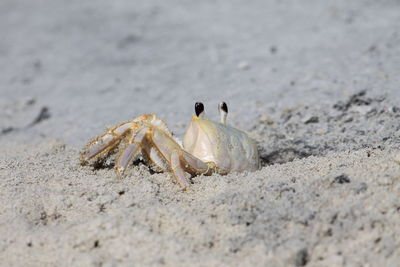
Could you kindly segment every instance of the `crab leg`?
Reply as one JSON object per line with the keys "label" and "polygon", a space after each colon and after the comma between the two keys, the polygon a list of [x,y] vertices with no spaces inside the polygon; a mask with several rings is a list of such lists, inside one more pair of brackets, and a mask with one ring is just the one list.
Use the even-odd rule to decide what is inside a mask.
{"label": "crab leg", "polygon": [[181,165],[180,159],[179,152],[181,148],[178,143],[175,142],[172,138],[168,136],[163,132],[155,129],[152,133],[152,140],[155,146],[165,160],[170,163],[170,168],[175,178],[181,187],[184,188],[188,187],[190,183],[186,177],[186,174]]}
{"label": "crab leg", "polygon": [[116,171],[121,175],[122,175],[127,166],[131,163],[137,154],[139,153],[143,139],[148,129],[147,127],[140,129],[134,136],[130,137],[128,143],[121,153],[117,156],[115,166]]}
{"label": "crab leg", "polygon": [[174,176],[181,187],[184,188],[188,187],[190,184],[186,177],[188,172],[192,174],[200,174],[208,172],[208,165],[199,159],[191,155],[182,149],[173,139],[162,132],[155,130],[152,135],[154,135],[152,139],[156,148],[166,160],[168,162],[170,162],[170,167],[172,171]]}
{"label": "crab leg", "polygon": [[81,153],[81,159],[82,161],[86,161],[94,157],[104,150],[108,147],[109,147],[117,141],[117,139],[111,134],[106,133],[102,136],[101,136],[87,145],[84,152]]}
{"label": "crab leg", "polygon": [[150,159],[157,169],[164,172],[169,170],[170,168],[168,163],[160,153],[155,147],[151,147],[150,149],[146,151],[148,154],[149,159]]}
{"label": "crab leg", "polygon": [[97,156],[106,155],[113,147],[119,143],[124,135],[130,130],[133,125],[134,124],[130,122],[126,122],[128,123],[123,123],[116,126],[108,130],[100,136],[88,143],[84,150],[80,156],[82,164],[86,163],[89,160]]}
{"label": "crab leg", "polygon": [[181,161],[184,165],[186,170],[187,169],[192,170],[192,172],[195,172],[195,174],[207,174],[209,170],[209,166],[201,160],[187,152],[183,150],[181,152]]}
{"label": "crab leg", "polygon": [[117,172],[121,175],[122,175],[127,166],[133,161],[134,157],[138,154],[140,147],[139,145],[135,144],[128,144],[121,154],[118,157],[116,161],[115,168]]}
{"label": "crab leg", "polygon": [[186,188],[190,185],[190,184],[187,178],[186,179],[186,174],[181,165],[180,156],[179,157],[179,152],[175,150],[175,151],[172,152],[171,157],[171,169],[180,186],[185,189]]}

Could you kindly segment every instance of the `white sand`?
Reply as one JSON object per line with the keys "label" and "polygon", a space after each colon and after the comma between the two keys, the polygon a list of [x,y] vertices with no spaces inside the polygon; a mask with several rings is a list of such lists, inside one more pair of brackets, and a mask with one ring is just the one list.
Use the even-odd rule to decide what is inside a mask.
{"label": "white sand", "polygon": [[[187,1],[51,1],[5,0],[0,3],[0,196],[0,266],[144,266],[148,265],[191,266],[395,266],[400,262],[400,156],[399,121],[400,17],[398,1],[337,1],[329,4],[319,1]],[[256,172],[221,176],[195,177],[190,192],[182,192],[168,173],[153,174],[141,163],[132,166],[124,179],[116,178],[114,171],[106,166],[96,170],[89,166],[80,167],[78,155],[85,142],[108,126],[144,113],[153,112],[164,118],[177,135],[182,135],[193,111],[194,101],[204,101],[209,117],[217,118],[217,103],[223,99],[229,106],[229,123],[246,131],[259,142],[263,168]]]}

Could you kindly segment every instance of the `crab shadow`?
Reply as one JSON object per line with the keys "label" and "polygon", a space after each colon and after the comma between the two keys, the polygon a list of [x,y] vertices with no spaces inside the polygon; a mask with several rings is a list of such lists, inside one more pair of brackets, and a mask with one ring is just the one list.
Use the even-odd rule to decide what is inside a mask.
{"label": "crab shadow", "polygon": [[261,167],[263,167],[275,164],[282,164],[290,162],[296,159],[299,159],[306,158],[313,155],[312,153],[305,151],[300,150],[293,148],[287,148],[276,150],[273,151],[269,153],[265,153],[263,147],[260,152],[260,159]]}
{"label": "crab shadow", "polygon": [[[92,170],[113,170],[115,166],[115,160],[113,159],[111,159],[106,160],[99,160],[89,165],[94,169]],[[134,160],[128,167],[138,166],[143,165],[147,167],[151,175],[158,173],[160,173],[159,172],[152,169],[144,160],[139,158],[139,159]]]}

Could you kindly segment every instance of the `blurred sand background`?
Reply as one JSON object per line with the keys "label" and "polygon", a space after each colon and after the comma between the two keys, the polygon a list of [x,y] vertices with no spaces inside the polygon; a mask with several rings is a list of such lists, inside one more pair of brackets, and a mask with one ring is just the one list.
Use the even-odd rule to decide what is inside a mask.
{"label": "blurred sand background", "polygon": [[[132,1],[2,0],[0,7],[0,265],[5,266],[358,266],[398,266],[400,261],[400,138],[400,2],[396,0],[276,1],[233,1],[138,0]],[[194,178],[191,192],[182,192],[167,173],[153,173],[141,162],[132,166],[124,179],[117,179],[112,169],[107,167],[96,169],[79,166],[78,154],[85,143],[111,125],[148,112],[159,114],[179,137],[183,134],[192,114],[195,101],[203,101],[209,117],[218,119],[217,103],[223,100],[228,103],[230,124],[249,133],[259,144],[263,168],[257,172]]]}

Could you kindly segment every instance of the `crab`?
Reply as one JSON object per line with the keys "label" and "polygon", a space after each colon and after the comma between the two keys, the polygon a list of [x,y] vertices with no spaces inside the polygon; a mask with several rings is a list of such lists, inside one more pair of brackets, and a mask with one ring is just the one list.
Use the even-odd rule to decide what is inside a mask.
{"label": "crab", "polygon": [[260,165],[258,151],[256,142],[243,132],[226,124],[228,109],[225,102],[221,102],[218,107],[220,114],[220,123],[205,118],[204,105],[199,101],[195,105],[195,113],[192,117],[182,143],[171,133],[165,122],[153,114],[146,114],[116,125],[108,129],[101,135],[91,140],[80,154],[81,164],[85,165],[91,162],[102,162],[117,152],[115,159],[115,170],[121,176],[128,166],[140,155],[155,171],[170,171],[180,186],[185,189],[190,186],[189,177],[199,175],[209,175],[216,173],[223,175],[233,172],[254,171],[258,169]]}

